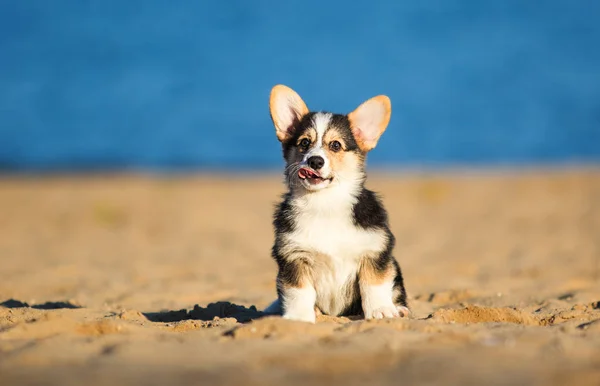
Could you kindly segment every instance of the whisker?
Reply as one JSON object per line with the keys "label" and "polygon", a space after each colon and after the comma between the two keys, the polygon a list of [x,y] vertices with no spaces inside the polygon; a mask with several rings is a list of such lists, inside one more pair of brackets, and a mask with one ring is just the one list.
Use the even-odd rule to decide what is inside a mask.
{"label": "whisker", "polygon": [[293,188],[294,187],[298,184],[297,178],[295,178],[300,168],[299,162],[295,162],[286,166],[284,173],[285,173],[285,177],[287,185]]}

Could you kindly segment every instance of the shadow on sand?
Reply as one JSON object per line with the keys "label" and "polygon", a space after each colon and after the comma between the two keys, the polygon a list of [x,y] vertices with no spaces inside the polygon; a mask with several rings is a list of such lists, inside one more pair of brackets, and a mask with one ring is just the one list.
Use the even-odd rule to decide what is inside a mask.
{"label": "shadow on sand", "polygon": [[0,303],[0,307],[9,308],[30,308],[43,310],[66,309],[77,309],[82,307],[73,303],[69,302],[47,302],[33,305],[29,305],[28,303],[13,299],[9,299]]}
{"label": "shadow on sand", "polygon": [[[192,320],[211,321],[217,318],[232,318],[241,323],[246,323],[259,318],[270,315],[257,310],[255,306],[246,307],[225,301],[220,301],[208,304],[205,308],[195,305],[193,309],[189,311],[185,309],[179,310],[168,310],[157,312],[145,312],[141,314],[151,322],[160,322],[164,323],[175,322],[186,320]],[[83,307],[71,302],[47,302],[38,304],[30,305],[28,303],[13,299],[8,299],[0,303],[0,307],[13,309],[16,308],[29,308],[43,310],[70,309],[78,309]]]}
{"label": "shadow on sand", "polygon": [[185,320],[190,320],[213,321],[215,317],[222,318],[233,318],[240,323],[246,323],[251,321],[269,315],[257,310],[255,306],[247,307],[220,300],[219,302],[211,303],[205,307],[201,307],[197,305],[190,311],[184,309],[176,311],[147,312],[142,314],[150,321],[155,322],[177,322]]}

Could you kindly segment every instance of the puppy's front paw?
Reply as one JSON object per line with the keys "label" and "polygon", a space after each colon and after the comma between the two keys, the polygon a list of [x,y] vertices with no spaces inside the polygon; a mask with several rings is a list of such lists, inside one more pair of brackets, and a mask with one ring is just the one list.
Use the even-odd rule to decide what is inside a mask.
{"label": "puppy's front paw", "polygon": [[282,315],[284,319],[314,323],[316,322],[316,315],[314,311],[315,310],[306,310],[308,311],[298,312],[286,312]]}
{"label": "puppy's front paw", "polygon": [[400,317],[409,317],[411,313],[408,307],[397,305],[396,308],[398,312]]}
{"label": "puppy's front paw", "polygon": [[410,311],[407,307],[398,305],[390,305],[388,306],[383,306],[375,308],[369,311],[365,311],[365,319],[382,319],[386,318],[407,317],[410,315]]}
{"label": "puppy's front paw", "polygon": [[315,323],[316,319],[315,310],[316,292],[314,288],[310,286],[307,286],[302,288],[287,288],[283,295],[283,318],[285,319]]}
{"label": "puppy's front paw", "polygon": [[391,305],[378,307],[371,310],[365,310],[365,319],[375,319],[392,318],[399,317],[400,315],[399,311],[394,304]]}

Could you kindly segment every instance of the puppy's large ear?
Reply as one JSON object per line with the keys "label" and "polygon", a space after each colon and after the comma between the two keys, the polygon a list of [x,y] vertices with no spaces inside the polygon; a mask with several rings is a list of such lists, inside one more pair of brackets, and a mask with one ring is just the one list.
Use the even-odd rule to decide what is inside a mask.
{"label": "puppy's large ear", "polygon": [[276,130],[276,134],[279,141],[283,142],[290,138],[293,133],[294,128],[304,115],[306,115],[309,111],[305,103],[295,91],[288,87],[283,85],[276,85],[272,90],[270,96],[270,114]]}
{"label": "puppy's large ear", "polygon": [[367,152],[371,150],[375,147],[380,136],[386,129],[391,117],[391,101],[386,95],[379,95],[368,100],[362,104],[348,115],[352,131],[359,147],[363,152]]}

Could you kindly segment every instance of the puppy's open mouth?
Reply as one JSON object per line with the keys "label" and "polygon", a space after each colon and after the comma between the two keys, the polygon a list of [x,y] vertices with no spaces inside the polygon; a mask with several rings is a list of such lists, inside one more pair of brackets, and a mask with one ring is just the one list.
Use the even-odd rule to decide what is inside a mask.
{"label": "puppy's open mouth", "polygon": [[301,168],[298,173],[298,177],[303,180],[307,180],[309,183],[314,184],[318,184],[325,181],[330,181],[333,179],[331,178],[324,178],[317,172],[312,169],[306,168]]}

